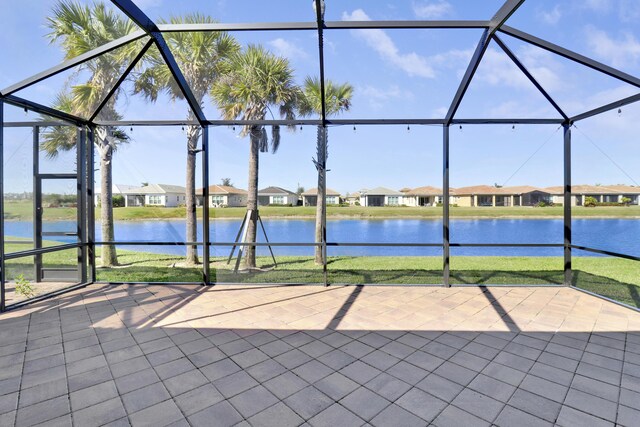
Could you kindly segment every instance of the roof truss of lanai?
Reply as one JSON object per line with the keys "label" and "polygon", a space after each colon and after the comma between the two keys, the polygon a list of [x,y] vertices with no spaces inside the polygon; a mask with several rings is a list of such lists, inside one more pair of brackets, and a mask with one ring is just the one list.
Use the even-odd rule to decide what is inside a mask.
{"label": "roof truss of lanai", "polygon": [[[488,123],[553,124],[570,124],[640,100],[640,92],[575,114],[570,114],[565,105],[554,98],[544,82],[536,78],[516,52],[509,48],[506,39],[518,40],[528,45],[545,51],[640,90],[640,78],[506,24],[510,17],[528,1],[522,0],[507,0],[489,20],[349,20],[335,21],[325,20],[321,10],[334,6],[331,1],[315,0],[316,20],[307,22],[212,23],[208,24],[162,24],[151,19],[134,0],[112,0],[113,4],[138,26],[138,30],[86,53],[58,64],[23,80],[9,85],[0,90],[0,97],[4,102],[81,125],[119,125],[123,126],[146,125],[249,125],[251,120],[225,120],[209,117],[196,99],[165,38],[166,33],[185,32],[208,32],[225,31],[230,32],[271,31],[275,32],[304,31],[317,33],[317,53],[306,52],[318,58],[318,73],[323,83],[325,78],[325,61],[326,35],[343,30],[443,30],[452,32],[473,29],[482,33],[445,113],[440,117],[431,118],[355,119],[330,119],[326,113],[323,84],[322,112],[318,118],[302,120],[261,120],[261,124],[299,125],[304,124],[320,125],[433,124],[443,125]],[[475,117],[461,117],[458,112],[479,67],[485,63],[487,50],[490,45],[498,47],[523,74],[545,99],[554,112],[554,117],[538,118],[508,117],[492,118],[484,117],[480,111]],[[18,95],[23,90],[111,52],[142,40],[140,51],[111,90],[90,117],[79,117]],[[100,121],[98,117],[101,110],[151,47],[158,50],[195,118],[191,123],[179,117],[167,120],[132,120]],[[16,65],[4,62],[9,66]]]}

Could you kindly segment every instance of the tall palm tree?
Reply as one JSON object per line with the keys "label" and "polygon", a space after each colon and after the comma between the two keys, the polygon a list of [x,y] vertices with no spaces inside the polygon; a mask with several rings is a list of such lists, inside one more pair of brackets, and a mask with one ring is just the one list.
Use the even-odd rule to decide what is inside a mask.
{"label": "tall palm tree", "polygon": [[[272,109],[277,109],[280,117],[291,120],[295,119],[295,113],[301,93],[300,89],[294,82],[293,71],[287,59],[275,55],[258,45],[249,45],[246,49],[233,55],[225,62],[223,73],[212,89],[211,95],[221,109],[226,120],[238,119],[245,120],[264,120],[268,114],[273,117]],[[248,173],[248,191],[247,210],[253,212],[247,223],[247,242],[252,243],[256,241],[258,205],[258,186],[259,152],[267,152],[269,148],[269,139],[264,125],[244,125],[240,135],[250,137],[250,143]],[[246,247],[245,265],[249,268],[256,267],[255,246]],[[273,154],[277,151],[280,141],[280,126],[272,126],[271,145]]]}
{"label": "tall palm tree", "polygon": [[[65,59],[73,58],[138,30],[136,25],[99,1],[87,6],[71,0],[62,0],[53,7],[51,16],[47,18],[48,36],[52,43],[58,43],[65,52]],[[70,78],[68,89],[58,94],[55,103],[55,108],[83,117],[90,117],[102,100],[115,85],[131,61],[140,50],[144,41],[137,41],[129,44],[84,63],[79,68]],[[101,221],[103,241],[114,241],[112,194],[112,156],[118,144],[127,142],[129,138],[124,131],[115,127],[98,127],[93,140],[100,158],[101,182]],[[45,130],[41,149],[50,157],[55,157],[59,152],[73,149],[76,145],[77,132],[74,127],[55,127]],[[117,120],[121,118],[116,109],[117,99],[121,92],[119,87],[97,116],[98,120]],[[115,246],[102,246],[102,266],[110,266],[118,264]],[[86,81],[78,82],[80,71],[88,72]]]}
{"label": "tall palm tree", "polygon": [[[322,242],[323,236],[322,220],[326,211],[326,198],[324,197],[326,186],[326,164],[328,156],[328,129],[320,124],[317,129],[317,159],[312,159],[318,173],[315,237],[316,244]],[[353,88],[349,83],[337,84],[329,80],[325,80],[325,109],[326,117],[334,116],[350,109]],[[304,82],[303,91],[304,95],[300,101],[299,110],[301,115],[308,116],[312,114],[322,115],[322,97],[320,81],[319,77],[307,77]],[[316,246],[315,251],[315,263],[319,265],[324,261],[322,247]]]}
{"label": "tall palm tree", "polygon": [[[204,99],[218,77],[222,60],[240,50],[240,45],[227,32],[212,32],[183,32],[167,33],[163,35],[196,99],[202,108]],[[157,49],[151,49],[147,55],[147,67],[136,80],[134,92],[143,94],[148,100],[155,102],[161,92],[165,92],[173,100],[185,98]],[[197,241],[196,201],[195,186],[196,154],[201,132],[201,126],[186,126],[187,148],[186,181],[186,241]],[[169,20],[173,24],[216,23],[211,17],[193,13],[184,17],[174,17]],[[187,264],[198,264],[198,259],[196,246],[187,246]],[[189,121],[197,120],[194,113],[190,108],[187,117]]]}

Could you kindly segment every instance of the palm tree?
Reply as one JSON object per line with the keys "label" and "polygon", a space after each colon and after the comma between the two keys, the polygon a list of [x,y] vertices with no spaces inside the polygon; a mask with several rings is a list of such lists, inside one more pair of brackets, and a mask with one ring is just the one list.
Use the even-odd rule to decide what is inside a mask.
{"label": "palm tree", "polygon": [[[328,154],[328,129],[320,124],[317,129],[317,159],[312,159],[318,172],[315,237],[316,244],[323,241],[323,234],[322,219],[325,215],[326,209],[326,198],[324,197],[326,186],[326,165]],[[325,83],[325,109],[326,117],[334,116],[350,109],[353,88],[349,83],[337,84],[327,79]],[[303,89],[304,95],[300,102],[299,110],[301,115],[308,116],[312,114],[322,115],[322,97],[320,79],[316,77],[306,77]],[[324,263],[322,247],[316,246],[315,251],[315,263],[319,265]]]}
{"label": "palm tree", "polygon": [[[47,25],[50,30],[48,36],[51,42],[60,44],[65,53],[65,59],[73,58],[138,30],[137,26],[129,20],[121,17],[101,2],[85,5],[69,0],[61,0],[52,10],[52,16],[47,18]],[[55,108],[83,117],[90,117],[103,99],[115,85],[129,64],[140,50],[144,41],[137,41],[126,45],[82,64],[70,78],[69,89],[60,93],[55,100]],[[115,127],[108,126],[97,128],[94,138],[94,143],[100,158],[101,182],[101,207],[102,241],[114,241],[112,194],[112,156],[118,145],[128,141],[128,137],[124,131]],[[45,131],[41,148],[49,157],[55,157],[59,152],[73,149],[76,145],[77,131],[71,126],[50,128]],[[97,116],[98,120],[117,120],[121,118],[116,109],[116,101],[122,90],[118,88]],[[102,266],[110,266],[118,264],[115,246],[102,246]],[[86,81],[76,84],[80,71],[89,73]]]}
{"label": "palm tree", "polygon": [[[295,111],[301,94],[300,89],[294,82],[293,71],[287,59],[275,55],[258,45],[250,45],[242,52],[238,52],[229,58],[219,79],[212,88],[211,95],[221,109],[226,120],[264,120],[269,113],[273,117],[272,110],[277,108],[281,117],[290,120],[295,119]],[[258,182],[259,152],[267,152],[269,148],[269,141],[264,124],[244,125],[240,135],[250,137],[250,143],[248,173],[248,192],[247,209],[252,212],[247,225],[247,242],[252,243],[256,241],[258,205]],[[256,267],[255,246],[246,247],[245,265],[249,268]],[[277,151],[280,141],[280,126],[272,126],[271,146],[273,154]]]}
{"label": "palm tree", "polygon": [[[240,46],[234,38],[225,32],[182,32],[166,33],[164,36],[196,100],[202,108],[204,99],[219,75],[221,61],[239,50]],[[151,49],[147,55],[147,67],[136,79],[134,93],[141,93],[150,101],[155,102],[161,92],[166,92],[173,101],[185,98],[157,49]],[[187,146],[186,185],[186,240],[194,243],[197,239],[195,176],[197,147],[201,134],[201,126],[186,126]],[[216,23],[212,18],[198,14],[170,18],[171,24]],[[198,264],[197,246],[187,246],[186,264]],[[197,120],[194,112],[189,109],[187,120],[192,121]]]}

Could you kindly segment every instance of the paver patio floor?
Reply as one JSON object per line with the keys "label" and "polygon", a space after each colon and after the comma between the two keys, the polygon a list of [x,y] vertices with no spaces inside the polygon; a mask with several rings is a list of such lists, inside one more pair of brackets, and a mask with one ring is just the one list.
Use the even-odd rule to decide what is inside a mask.
{"label": "paver patio floor", "polygon": [[26,425],[194,425],[313,426],[516,425],[638,425],[640,418],[640,314],[573,289],[557,287],[388,287],[229,286],[208,288],[193,286],[95,285],[0,316],[0,426]]}

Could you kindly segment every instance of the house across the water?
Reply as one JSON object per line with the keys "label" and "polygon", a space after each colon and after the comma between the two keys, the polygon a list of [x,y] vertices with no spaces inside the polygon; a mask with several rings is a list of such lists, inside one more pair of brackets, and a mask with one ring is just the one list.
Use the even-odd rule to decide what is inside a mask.
{"label": "house across the water", "polygon": [[367,206],[376,207],[385,206],[399,206],[403,204],[404,198],[403,193],[383,187],[378,187],[371,189],[364,189],[360,191],[360,206]]}
{"label": "house across the water", "polygon": [[289,205],[296,206],[299,198],[297,193],[279,187],[271,186],[258,191],[258,206],[279,205]]}
{"label": "house across the water", "polygon": [[[213,185],[208,188],[209,194],[209,207],[243,207],[247,205],[247,191],[245,190],[229,186],[217,185]],[[198,189],[196,192],[199,197],[199,205],[202,205],[202,189]]]}
{"label": "house across the water", "polygon": [[[313,188],[302,193],[303,202],[303,206],[316,206],[318,198],[318,188]],[[340,193],[337,192],[329,188],[326,188],[326,205],[335,205],[340,204]]]}

